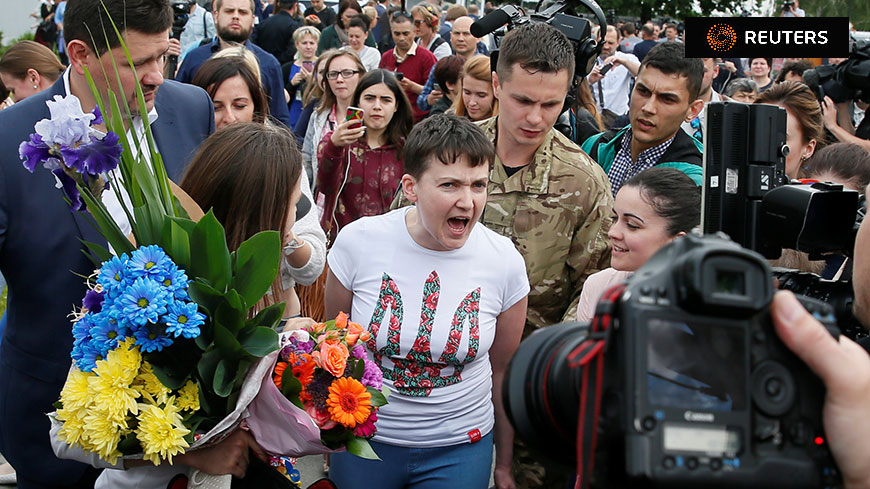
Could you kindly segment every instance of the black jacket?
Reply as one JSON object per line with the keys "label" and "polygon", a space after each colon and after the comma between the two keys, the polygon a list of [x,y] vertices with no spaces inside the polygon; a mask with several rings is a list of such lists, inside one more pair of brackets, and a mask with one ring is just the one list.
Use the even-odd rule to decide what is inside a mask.
{"label": "black jacket", "polygon": [[263,49],[277,58],[280,64],[282,64],[293,61],[296,51],[295,44],[293,40],[293,33],[300,26],[288,12],[282,10],[271,16],[259,26],[257,33],[256,43]]}

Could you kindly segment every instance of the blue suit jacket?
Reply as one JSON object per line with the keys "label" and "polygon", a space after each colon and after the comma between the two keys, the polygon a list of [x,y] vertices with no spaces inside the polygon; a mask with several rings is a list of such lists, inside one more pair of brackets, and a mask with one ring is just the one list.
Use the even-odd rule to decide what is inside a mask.
{"label": "blue suit jacket", "polygon": [[[44,414],[53,410],[51,405],[57,398],[71,363],[69,354],[72,346],[71,324],[68,316],[74,306],[80,306],[85,289],[82,277],[90,275],[95,267],[82,252],[81,240],[106,244],[93,225],[77,212],[72,212],[55,186],[54,176],[39,165],[32,175],[23,166],[18,154],[19,144],[31,135],[35,122],[50,116],[45,102],[65,93],[62,77],[50,88],[0,112],[0,268],[9,285],[7,314],[8,322],[0,349],[0,451],[18,471],[19,483],[23,478],[39,484],[63,486],[75,482],[87,467],[80,464],[54,459],[48,441],[49,423]],[[214,130],[213,108],[208,95],[198,87],[167,81],[158,89],[155,102],[159,117],[152,125],[153,134],[170,178],[178,182],[199,143]]]}

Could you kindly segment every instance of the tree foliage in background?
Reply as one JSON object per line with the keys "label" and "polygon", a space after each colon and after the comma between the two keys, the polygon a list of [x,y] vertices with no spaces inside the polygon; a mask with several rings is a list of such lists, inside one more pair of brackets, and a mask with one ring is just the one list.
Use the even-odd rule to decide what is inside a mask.
{"label": "tree foliage in background", "polygon": [[12,40],[7,44],[3,42],[4,37],[2,31],[0,31],[0,57],[2,57],[11,46],[21,41],[26,40],[34,40],[34,33],[27,33],[19,37]]}
{"label": "tree foliage in background", "polygon": [[819,17],[827,17],[844,16],[849,17],[856,30],[866,31],[870,30],[870,3],[865,0],[801,0],[801,6],[806,12],[808,16]]}

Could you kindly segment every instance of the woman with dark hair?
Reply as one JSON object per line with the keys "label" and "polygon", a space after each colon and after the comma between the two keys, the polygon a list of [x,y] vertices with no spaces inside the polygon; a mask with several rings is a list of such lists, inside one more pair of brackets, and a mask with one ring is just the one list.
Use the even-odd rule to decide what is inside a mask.
{"label": "woman with dark hair", "polygon": [[870,183],[870,152],[858,145],[849,143],[834,143],[816,152],[811,163],[805,170],[805,176],[812,179],[839,183],[843,184],[845,188],[857,191],[862,194]]}
{"label": "woman with dark hair", "polygon": [[353,105],[365,111],[362,119],[345,120],[322,139],[318,153],[320,162],[317,174],[317,202],[324,202],[321,224],[330,237],[334,238],[339,229],[361,217],[381,214],[388,210],[397,190],[403,174],[403,163],[401,152],[405,139],[410,132],[413,124],[413,114],[410,103],[395,76],[389,71],[379,69],[368,73],[360,80],[353,97]]}
{"label": "woman with dark hair", "polygon": [[577,90],[577,108],[575,112],[575,134],[574,141],[579,145],[592,136],[606,130],[603,124],[600,113],[598,111],[591,91],[591,87],[585,77],[581,77]]}
{"label": "woman with dark hair", "polygon": [[366,72],[365,68],[357,54],[348,48],[325,53],[317,63],[318,70],[322,72],[324,76],[318,78],[322,94],[308,123],[302,147],[303,166],[313,184],[317,175],[318,161],[317,152],[321,141],[326,134],[334,130],[339,123],[344,120],[348,106],[352,105],[353,96],[360,79]]}
{"label": "woman with dark hair", "polygon": [[348,46],[354,50],[360,57],[367,71],[377,69],[381,58],[381,53],[375,48],[364,44],[370,30],[370,18],[364,14],[353,16],[346,30],[348,35]]}
{"label": "woman with dark hair", "polygon": [[771,77],[772,63],[772,58],[749,58],[750,68],[750,77],[757,84],[759,94],[771,87],[775,83]]}
{"label": "woman with dark hair", "polygon": [[259,77],[259,68],[251,67],[251,61],[243,55],[214,57],[205,62],[198,71],[191,83],[205,89],[214,102],[216,128],[220,129],[236,122],[264,122],[269,115],[268,99],[263,90]]}
{"label": "woman with dark hair", "polygon": [[[318,55],[330,49],[340,48],[349,44],[348,32],[347,30],[353,17],[363,14],[362,8],[356,0],[342,0],[339,7],[338,16],[336,23],[323,29],[318,45],[317,53]],[[369,32],[365,41],[365,45],[375,48],[377,47],[373,35]]]}
{"label": "woman with dark hair", "polygon": [[437,62],[434,68],[434,78],[442,94],[441,98],[432,105],[429,116],[433,116],[437,114],[443,113],[450,109],[455,100],[459,98],[461,90],[459,81],[465,61],[463,57],[456,55],[450,55],[443,58]]}
{"label": "woman with dark hair", "polygon": [[9,92],[13,99],[17,102],[48,88],[63,74],[65,67],[51,50],[43,45],[33,41],[22,41],[10,47],[0,60],[0,80]]}
{"label": "woman with dark hair", "polygon": [[813,155],[816,150],[826,143],[823,113],[820,105],[811,89],[802,82],[792,81],[785,81],[773,86],[759,95],[755,102],[776,105],[785,109],[787,114],[786,142],[789,148],[789,153],[786,157],[786,173],[789,178],[799,178],[802,168]]}
{"label": "woman with dark hair", "polygon": [[674,168],[655,166],[637,174],[626,182],[617,193],[613,208],[613,223],[608,233],[611,243],[611,267],[589,276],[583,287],[578,307],[578,321],[588,321],[592,319],[598,299],[609,287],[626,279],[660,249],[678,237],[685,235],[700,223],[700,209],[701,199],[700,188],[684,173]]}

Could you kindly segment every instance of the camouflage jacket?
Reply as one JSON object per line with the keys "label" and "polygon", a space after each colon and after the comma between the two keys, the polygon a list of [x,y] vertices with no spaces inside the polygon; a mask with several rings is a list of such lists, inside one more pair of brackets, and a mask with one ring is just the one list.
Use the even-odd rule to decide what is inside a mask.
{"label": "camouflage jacket", "polygon": [[[608,178],[599,165],[559,132],[552,128],[527,167],[508,178],[502,162],[497,156],[490,174],[487,203],[481,221],[489,228],[511,239],[524,258],[531,288],[525,336],[535,329],[576,318],[576,310],[583,284],[588,276],[609,266],[610,248],[607,233],[611,224],[612,198]],[[478,123],[490,139],[496,140],[497,121],[497,117]],[[409,204],[403,199],[392,206]]]}

